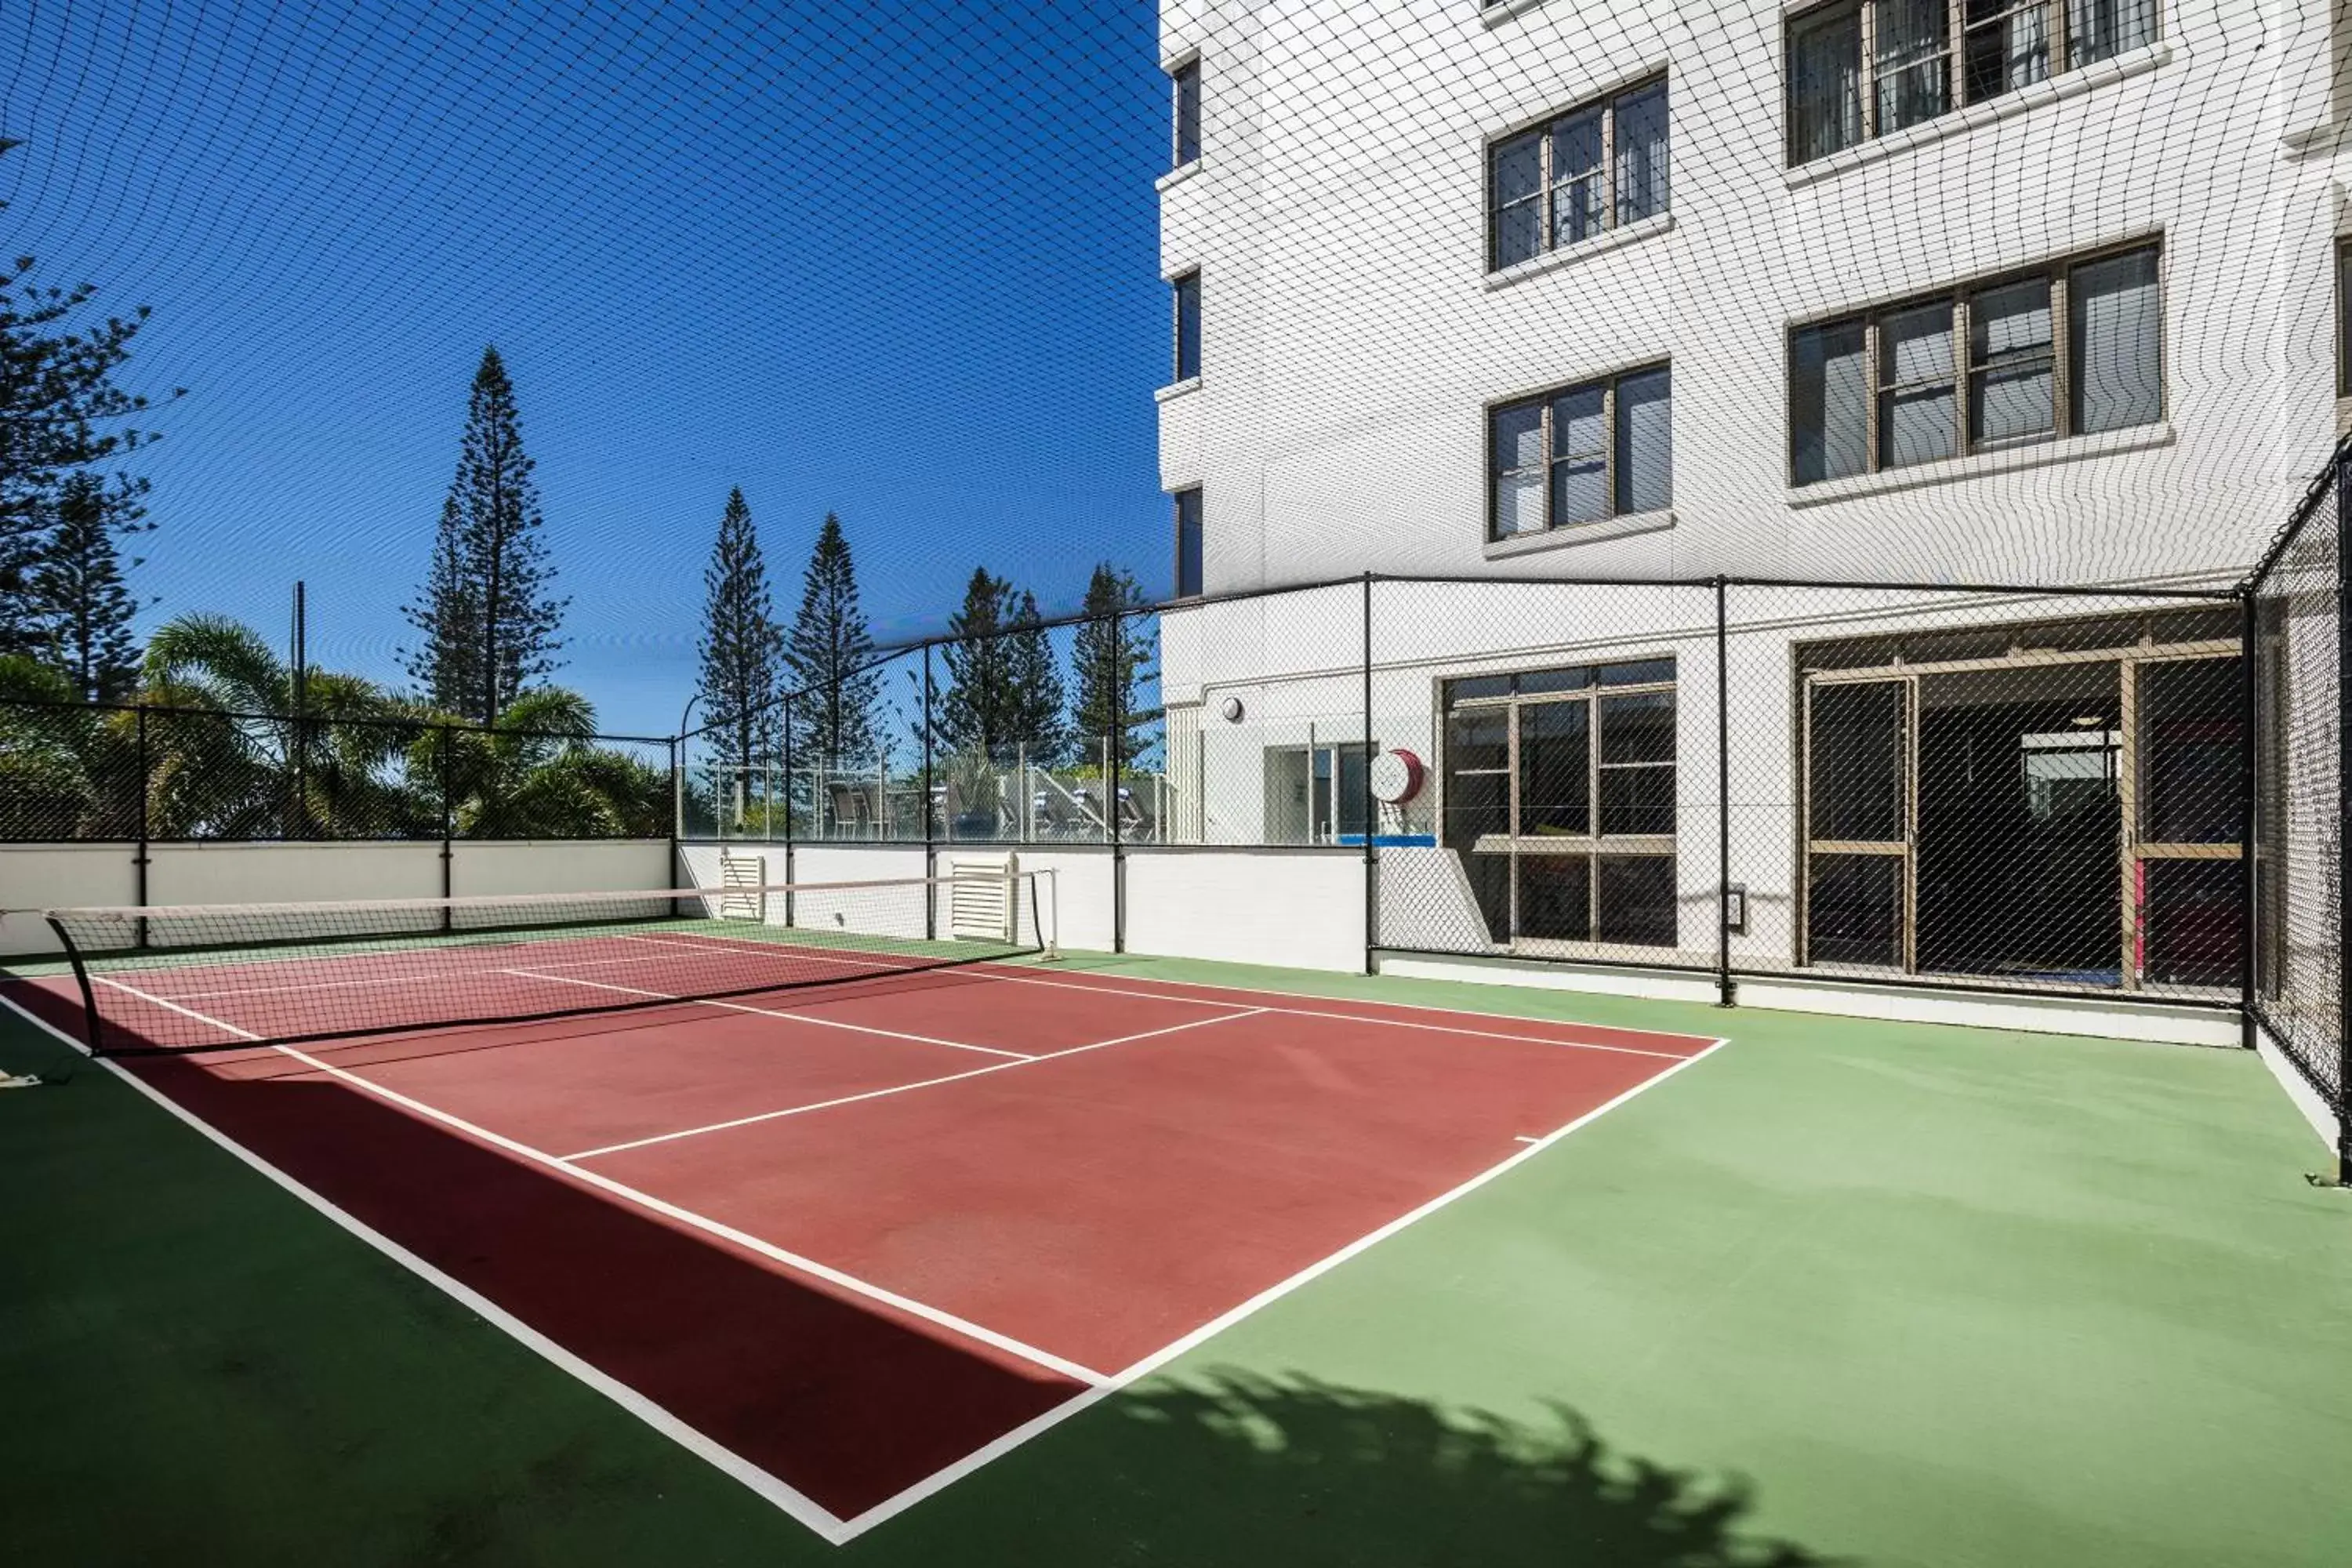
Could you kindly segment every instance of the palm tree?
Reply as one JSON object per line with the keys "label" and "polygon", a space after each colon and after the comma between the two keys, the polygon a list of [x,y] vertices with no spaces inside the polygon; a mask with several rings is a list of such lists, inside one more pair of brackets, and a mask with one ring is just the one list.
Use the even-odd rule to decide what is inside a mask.
{"label": "palm tree", "polygon": [[25,655],[0,656],[0,799],[8,803],[0,817],[0,837],[23,841],[131,838],[137,836],[140,806],[135,720],[127,712],[88,707],[65,674]]}
{"label": "palm tree", "polygon": [[[522,693],[507,705],[491,729],[464,728],[448,731],[451,816],[458,837],[656,838],[669,831],[669,774],[622,752],[595,744],[595,710],[586,699],[562,688],[541,688]],[[411,748],[410,771],[437,764],[438,737],[426,737]]]}
{"label": "palm tree", "polygon": [[148,714],[152,829],[156,836],[246,838],[429,837],[438,832],[438,801],[407,763],[416,737],[428,733],[436,716],[357,676],[315,668],[303,674],[299,717],[295,674],[254,629],[228,616],[199,614],[178,617],[156,630],[145,653],[142,700],[155,710]]}

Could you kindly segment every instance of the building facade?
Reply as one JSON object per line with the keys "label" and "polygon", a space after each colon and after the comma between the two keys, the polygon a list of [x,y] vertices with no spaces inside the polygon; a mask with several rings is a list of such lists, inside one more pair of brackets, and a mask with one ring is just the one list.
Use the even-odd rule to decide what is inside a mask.
{"label": "building facade", "polygon": [[[2344,392],[2344,21],[2323,0],[2190,7],[2171,0],[1840,0],[1811,5],[1396,0],[1377,6],[1169,0],[1160,12],[1173,167],[1159,183],[1172,362],[1157,406],[1181,605],[1161,621],[1172,838],[1234,843],[1379,843],[1378,940],[1400,950],[1979,982],[2101,993],[2233,997],[2242,976],[2245,624],[2229,599],[2334,441]],[[1367,573],[1398,580],[1257,595]]]}

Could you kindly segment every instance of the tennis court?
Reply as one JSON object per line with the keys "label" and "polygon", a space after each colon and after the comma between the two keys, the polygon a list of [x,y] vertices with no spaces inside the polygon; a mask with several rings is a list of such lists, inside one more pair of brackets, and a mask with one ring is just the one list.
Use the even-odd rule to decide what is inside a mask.
{"label": "tennis court", "polygon": [[[159,943],[19,985],[15,998],[60,1028],[96,1037],[139,1083],[827,1539],[844,1541],[973,1470],[1717,1047],[1712,1037],[1084,973],[1040,963],[1034,880],[939,882],[647,897],[622,897],[139,913]],[[82,948],[113,913],[85,911]]]}

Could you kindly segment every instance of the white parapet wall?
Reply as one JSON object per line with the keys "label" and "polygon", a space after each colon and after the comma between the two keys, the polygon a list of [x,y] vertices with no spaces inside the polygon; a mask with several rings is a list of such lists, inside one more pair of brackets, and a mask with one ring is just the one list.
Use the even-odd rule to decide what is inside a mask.
{"label": "white parapet wall", "polygon": [[670,887],[670,851],[666,840],[571,841],[527,840],[455,844],[451,869],[452,892],[459,897],[550,892],[617,890]]}
{"label": "white parapet wall", "polygon": [[443,894],[441,853],[438,841],[264,843],[238,842],[158,844],[151,847],[146,903],[156,905],[436,898]]}
{"label": "white parapet wall", "polygon": [[59,945],[37,910],[55,907],[129,905],[138,901],[137,869],[131,847],[117,844],[64,844],[57,845],[15,845],[0,847],[0,956],[58,952]]}

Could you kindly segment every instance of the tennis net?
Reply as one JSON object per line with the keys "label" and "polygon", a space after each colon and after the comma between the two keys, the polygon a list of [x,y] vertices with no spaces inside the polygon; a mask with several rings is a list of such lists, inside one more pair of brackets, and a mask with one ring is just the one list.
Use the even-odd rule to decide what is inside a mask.
{"label": "tennis net", "polygon": [[473,1025],[513,1023],[736,998],[1051,952],[1051,902],[1038,894],[1039,874],[991,868],[940,878],[557,893],[473,898],[67,909],[43,911],[70,960],[93,1051],[112,1055],[209,1051]]}

